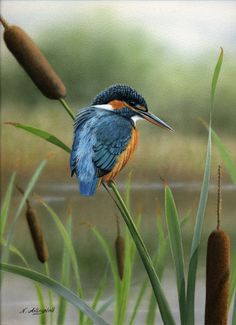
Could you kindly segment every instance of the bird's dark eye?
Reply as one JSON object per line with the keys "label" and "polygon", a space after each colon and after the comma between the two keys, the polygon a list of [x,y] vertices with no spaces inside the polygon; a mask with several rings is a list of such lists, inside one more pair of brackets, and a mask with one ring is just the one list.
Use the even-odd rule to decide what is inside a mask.
{"label": "bird's dark eye", "polygon": [[133,101],[129,101],[129,103],[132,107],[136,107],[137,104]]}

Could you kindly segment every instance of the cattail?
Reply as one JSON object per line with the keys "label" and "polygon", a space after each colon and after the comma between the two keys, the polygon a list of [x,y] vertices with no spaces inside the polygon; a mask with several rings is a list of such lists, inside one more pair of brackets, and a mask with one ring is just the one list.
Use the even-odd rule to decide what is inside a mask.
{"label": "cattail", "polygon": [[124,270],[124,266],[125,248],[125,243],[124,239],[120,234],[120,230],[118,218],[117,216],[117,236],[115,241],[115,245],[116,257],[117,265],[119,276],[122,281],[123,278]]}
{"label": "cattail", "polygon": [[228,306],[229,288],[230,266],[230,240],[226,232],[220,229],[221,196],[221,169],[219,165],[218,174],[218,193],[217,216],[217,229],[212,232],[208,238],[207,255],[206,278],[206,293],[205,316],[205,325],[217,325],[215,324],[223,325],[227,324]]}
{"label": "cattail", "polygon": [[35,84],[43,94],[47,97],[51,99],[63,99],[66,95],[66,89],[63,83],[52,67],[47,60],[40,50],[34,42],[20,27],[16,26],[12,26],[7,23],[1,16],[0,20],[5,29],[4,34],[4,39],[6,44],[8,48],[15,57],[19,63],[30,77]]}
{"label": "cattail", "polygon": [[[28,199],[27,198],[26,204],[27,202],[26,217],[27,221],[30,231],[31,235],[39,261],[43,263],[45,263],[48,259],[49,255],[47,245],[44,237],[43,232],[38,219],[35,211],[32,207]],[[18,185],[17,188],[23,195],[25,193],[24,192]]]}

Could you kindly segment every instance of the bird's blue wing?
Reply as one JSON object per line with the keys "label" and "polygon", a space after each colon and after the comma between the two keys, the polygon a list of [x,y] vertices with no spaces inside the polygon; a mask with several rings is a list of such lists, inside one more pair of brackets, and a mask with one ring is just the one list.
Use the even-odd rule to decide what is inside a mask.
{"label": "bird's blue wing", "polygon": [[74,138],[71,152],[70,161],[71,176],[73,176],[74,173],[76,169],[76,163],[78,159],[78,150],[80,139],[80,131],[81,131],[84,124],[93,116],[95,108],[87,108],[82,110],[76,115],[74,123]]}
{"label": "bird's blue wing", "polygon": [[93,161],[97,169],[98,176],[102,176],[106,174],[111,171],[116,163],[117,159],[121,153],[125,150],[131,139],[133,126],[128,120],[113,113],[109,115],[98,124],[96,135],[96,142],[93,148],[94,153],[93,156]]}

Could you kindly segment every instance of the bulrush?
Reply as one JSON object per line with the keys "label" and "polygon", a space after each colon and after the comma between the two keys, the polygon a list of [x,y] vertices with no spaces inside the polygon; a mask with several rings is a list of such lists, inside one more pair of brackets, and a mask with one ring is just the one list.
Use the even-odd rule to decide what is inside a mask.
{"label": "bulrush", "polygon": [[51,99],[63,99],[66,95],[66,89],[63,83],[57,74],[47,60],[40,50],[31,38],[20,27],[16,26],[10,25],[0,16],[0,21],[5,29],[4,34],[4,39],[6,44],[8,48],[15,57],[19,63],[30,77],[35,84],[43,94],[47,97]]}
{"label": "bulrush", "polygon": [[117,219],[117,236],[115,241],[115,245],[116,257],[117,265],[119,276],[121,280],[123,279],[124,271],[124,266],[125,248],[125,243],[124,239],[120,234],[120,230],[118,218]]}
{"label": "bulrush", "polygon": [[210,235],[208,239],[207,254],[206,277],[206,292],[205,315],[205,325],[217,325],[215,324],[223,325],[227,325],[228,309],[229,286],[230,270],[230,240],[226,232],[220,229],[221,196],[221,169],[219,165],[218,174],[218,193],[217,216],[217,229],[213,231]]}
{"label": "bulrush", "polygon": [[[47,246],[43,233],[42,229],[35,211],[32,207],[29,200],[27,198],[26,205],[27,203],[26,216],[27,221],[30,231],[31,235],[37,255],[38,258],[40,262],[45,263],[48,259],[49,255]],[[24,192],[18,185],[17,188],[23,195],[25,193]]]}

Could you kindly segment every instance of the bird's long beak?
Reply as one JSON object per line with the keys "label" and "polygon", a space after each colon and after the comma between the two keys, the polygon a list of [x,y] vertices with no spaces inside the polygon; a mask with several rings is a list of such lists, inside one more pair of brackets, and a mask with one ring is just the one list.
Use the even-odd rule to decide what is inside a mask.
{"label": "bird's long beak", "polygon": [[145,119],[150,122],[154,124],[168,129],[172,131],[174,131],[173,128],[172,128],[167,124],[159,118],[153,114],[149,112],[144,111],[140,112],[139,110],[139,114]]}

